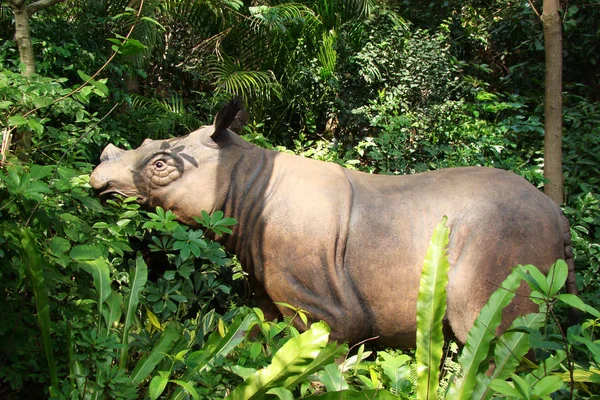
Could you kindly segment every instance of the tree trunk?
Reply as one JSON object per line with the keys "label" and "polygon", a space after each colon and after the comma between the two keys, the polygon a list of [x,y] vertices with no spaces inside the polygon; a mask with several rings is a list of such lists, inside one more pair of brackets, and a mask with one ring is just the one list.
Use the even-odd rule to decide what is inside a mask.
{"label": "tree trunk", "polygon": [[544,152],[544,176],[547,181],[544,187],[544,192],[558,204],[563,204],[564,198],[562,163],[562,41],[561,20],[558,12],[559,6],[559,0],[544,0],[542,19],[544,30],[546,78],[545,82],[545,129]]}
{"label": "tree trunk", "polygon": [[18,48],[21,62],[25,68],[21,73],[25,76],[32,76],[35,72],[35,60],[30,32],[29,21],[30,14],[29,16],[28,8],[23,0],[13,0],[11,4],[15,19],[15,34],[14,38]]}
{"label": "tree trunk", "polygon": [[26,0],[11,0],[11,6],[15,19],[15,34],[14,38],[18,48],[21,62],[25,65],[25,70],[21,73],[25,76],[32,76],[35,72],[35,58],[30,33],[29,18],[40,10],[52,6],[66,0],[39,0],[27,5]]}

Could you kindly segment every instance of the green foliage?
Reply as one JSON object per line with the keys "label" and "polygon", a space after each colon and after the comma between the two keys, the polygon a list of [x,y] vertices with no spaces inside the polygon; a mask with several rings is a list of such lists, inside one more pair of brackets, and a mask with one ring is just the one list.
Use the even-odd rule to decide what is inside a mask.
{"label": "green foliage", "polygon": [[51,385],[55,387],[58,385],[58,381],[56,365],[52,346],[52,342],[50,334],[51,330],[51,325],[48,296],[45,283],[41,254],[37,248],[34,237],[28,229],[24,228],[22,231],[22,238],[21,243],[23,247],[26,273],[33,291],[35,300],[38,323],[42,336],[51,379]]}
{"label": "green foliage", "polygon": [[[240,308],[244,270],[211,239],[230,234],[235,222],[219,212],[197,216],[197,228],[181,227],[173,213],[163,210],[141,211],[134,199],[108,200],[104,208],[90,191],[89,174],[108,141],[129,149],[148,137],[162,138],[186,133],[211,120],[215,110],[231,93],[244,96],[250,110],[249,140],[264,146],[375,173],[401,174],[462,165],[494,166],[515,171],[539,187],[542,183],[542,98],[543,44],[541,24],[530,3],[451,1],[378,3],[370,1],[304,1],[297,3],[262,2],[251,7],[237,0],[144,2],[139,19],[127,1],[105,0],[61,3],[30,17],[38,76],[21,77],[15,42],[7,39],[0,44],[0,123],[5,151],[0,176],[0,290],[4,295],[0,316],[0,397],[105,398],[222,398],[274,360],[293,353],[281,347],[300,336],[298,328],[306,325],[307,313],[288,304],[293,317],[267,322],[259,309]],[[590,0],[566,5],[562,15],[565,52],[564,168],[567,197],[565,213],[571,221],[580,297],[557,293],[565,275],[564,264],[556,264],[549,279],[530,267],[520,276],[530,284],[544,312],[521,317],[498,339],[477,330],[457,360],[455,346],[446,345],[439,380],[438,397],[467,382],[475,398],[510,395],[519,398],[567,397],[569,390],[583,399],[598,391],[600,377],[598,343],[600,244],[600,109],[598,101],[598,7]],[[264,397],[413,398],[425,387],[418,379],[421,357],[390,350],[370,351],[360,346],[339,366],[330,362],[348,351],[344,346],[326,345],[311,363],[307,358],[285,370],[294,371],[284,385],[271,385]],[[578,307],[589,318],[563,332],[554,322],[563,307]],[[5,39],[15,35],[11,12],[1,7],[0,28]],[[492,322],[509,296],[496,295],[483,314]],[[114,50],[117,54],[101,74],[75,95],[67,96],[107,61]],[[531,348],[540,361],[537,368],[520,361]],[[488,377],[480,373],[492,356],[497,369]],[[251,326],[258,326],[256,338],[244,337]],[[430,294],[441,290],[427,285]]]}
{"label": "green foliage", "polygon": [[314,369],[310,371],[309,367],[313,366],[318,367],[313,361],[326,346],[329,336],[329,328],[322,322],[313,325],[304,333],[291,339],[274,354],[271,364],[250,376],[227,397],[233,399],[259,399],[273,388],[280,387],[290,390],[294,388],[290,383],[297,383],[296,376],[313,373]]}
{"label": "green foliage", "polygon": [[421,279],[417,301],[417,347],[416,356],[418,380],[417,385],[417,397],[423,399],[433,398],[437,392],[439,382],[438,377],[443,345],[442,320],[446,312],[446,288],[448,281],[449,264],[446,253],[449,240],[449,228],[445,225],[448,217],[444,217],[443,221],[436,226],[427,251],[421,275]]}

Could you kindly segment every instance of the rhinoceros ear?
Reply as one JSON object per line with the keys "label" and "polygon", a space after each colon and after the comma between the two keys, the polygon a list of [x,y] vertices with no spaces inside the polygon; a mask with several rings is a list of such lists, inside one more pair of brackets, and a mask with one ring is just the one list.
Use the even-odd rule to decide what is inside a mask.
{"label": "rhinoceros ear", "polygon": [[236,119],[239,113],[243,110],[243,106],[241,101],[239,98],[235,98],[220,109],[216,116],[213,124],[215,129],[211,137],[214,141],[218,143],[223,142],[224,133],[232,124]]}
{"label": "rhinoceros ear", "polygon": [[105,148],[101,154],[100,159],[101,162],[109,161],[118,159],[125,151],[125,150],[119,148],[111,144],[110,144],[105,147]]}

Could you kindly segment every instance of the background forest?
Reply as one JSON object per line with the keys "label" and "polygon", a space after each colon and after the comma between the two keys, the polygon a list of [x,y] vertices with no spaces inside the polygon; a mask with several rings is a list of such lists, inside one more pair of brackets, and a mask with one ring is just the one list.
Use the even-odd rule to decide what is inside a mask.
{"label": "background forest", "polygon": [[[202,215],[199,230],[178,225],[172,212],[142,212],[132,198],[102,206],[89,186],[89,176],[105,144],[135,149],[147,136],[156,139],[184,134],[210,122],[220,106],[235,95],[246,103],[248,124],[240,133],[257,145],[310,157],[377,174],[407,174],[446,167],[480,165],[513,170],[540,188],[543,184],[544,100],[544,45],[541,0],[428,0],[312,0],[292,2],[227,0],[9,0],[0,6],[0,123],[3,135],[0,179],[0,397],[73,399],[120,398],[299,398],[319,395],[323,398],[422,398],[414,353],[390,350],[327,344],[327,327],[318,324],[301,336],[289,320],[267,321],[253,303],[239,262],[208,238],[211,232],[223,234],[236,222],[219,213]],[[447,342],[437,396],[449,398],[554,398],[598,398],[600,391],[600,345],[596,331],[600,326],[600,149],[600,3],[595,0],[561,1],[563,44],[563,162],[566,216],[571,220],[580,300],[563,297],[532,271],[529,283],[545,297],[540,319],[513,333],[514,351],[523,355],[531,348],[538,359],[487,378],[478,377],[476,388],[459,396],[449,388],[469,357]],[[562,331],[552,316],[561,314],[560,300],[585,311],[581,323]],[[254,324],[259,328],[255,338],[243,335]],[[343,355],[348,359],[340,366],[332,362]],[[296,310],[296,318],[305,319],[304,311]],[[258,383],[256,370],[266,371]]]}

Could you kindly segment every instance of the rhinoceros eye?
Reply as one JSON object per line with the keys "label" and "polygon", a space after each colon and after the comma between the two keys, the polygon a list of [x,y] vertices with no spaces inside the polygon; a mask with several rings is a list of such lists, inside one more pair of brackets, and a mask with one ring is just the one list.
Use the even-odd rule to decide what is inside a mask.
{"label": "rhinoceros eye", "polygon": [[163,154],[156,157],[153,161],[151,160],[147,165],[145,169],[145,176],[150,180],[152,187],[158,187],[165,186],[180,178],[183,172],[183,166],[181,162],[167,154]]}

